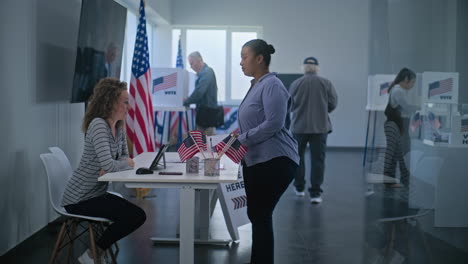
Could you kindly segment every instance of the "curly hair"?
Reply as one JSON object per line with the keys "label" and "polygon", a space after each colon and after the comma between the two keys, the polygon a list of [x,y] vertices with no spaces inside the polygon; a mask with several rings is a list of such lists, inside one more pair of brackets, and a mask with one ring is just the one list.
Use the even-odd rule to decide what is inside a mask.
{"label": "curly hair", "polygon": [[[115,78],[104,78],[99,81],[94,88],[93,93],[90,98],[88,102],[88,106],[83,120],[82,129],[85,134],[90,124],[93,119],[98,117],[107,120],[112,114],[114,107],[117,103],[122,92],[127,89],[127,83],[119,80]],[[122,121],[118,121],[116,126],[120,128],[123,124]]]}

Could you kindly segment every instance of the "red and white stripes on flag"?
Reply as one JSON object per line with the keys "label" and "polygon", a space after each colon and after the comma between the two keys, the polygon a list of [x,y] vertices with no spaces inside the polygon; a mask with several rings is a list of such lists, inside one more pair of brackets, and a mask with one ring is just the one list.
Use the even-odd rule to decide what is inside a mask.
{"label": "red and white stripes on flag", "polygon": [[188,135],[190,138],[190,134],[195,140],[195,141],[200,148],[202,150],[206,151],[207,149],[207,142],[206,135],[203,134],[202,131],[198,130],[191,130],[190,132],[189,130],[189,135]]}
{"label": "red and white stripes on flag", "polygon": [[247,152],[247,148],[243,146],[237,138],[235,139],[231,145],[227,147],[227,150],[225,150],[224,149],[229,142],[232,137],[232,135],[230,135],[224,139],[215,146],[217,152],[220,153],[224,150],[225,153],[232,161],[236,163],[240,163],[246,154]]}
{"label": "red and white stripes on flag", "polygon": [[[190,131],[188,136],[182,143],[177,150],[180,158],[182,162],[184,162],[188,159],[192,158],[193,156],[201,150],[207,150],[206,136],[200,131],[196,130],[191,130],[193,131]],[[192,136],[189,135],[191,134]]]}
{"label": "red and white stripes on flag", "polygon": [[143,152],[155,152],[154,133],[154,114],[151,93],[151,75],[149,63],[149,54],[146,27],[146,20],[143,0],[140,0],[139,19],[132,65],[132,72],[129,93],[129,108],[126,123],[126,129],[128,137],[132,142],[134,147],[133,154],[137,155]]}

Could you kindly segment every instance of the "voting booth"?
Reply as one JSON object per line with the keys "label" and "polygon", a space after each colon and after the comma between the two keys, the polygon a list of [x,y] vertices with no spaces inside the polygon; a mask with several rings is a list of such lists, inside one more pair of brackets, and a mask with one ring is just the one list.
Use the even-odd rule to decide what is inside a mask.
{"label": "voting booth", "polygon": [[195,123],[195,115],[193,109],[182,106],[184,99],[189,97],[195,87],[196,75],[184,69],[176,68],[152,68],[151,89],[154,113],[155,117],[155,140],[157,148],[163,144],[172,144],[181,143],[187,132],[196,128]]}
{"label": "voting booth", "polygon": [[390,74],[379,74],[373,75],[368,76],[368,93],[366,110],[371,111],[384,111],[388,101],[388,89],[390,85],[395,78],[396,75]]}
{"label": "voting booth", "polygon": [[422,72],[422,103],[448,103],[457,104],[458,102],[459,74],[450,72]]}
{"label": "voting booth", "polygon": [[151,71],[152,75],[151,88],[153,98],[153,105],[156,107],[183,107],[183,99],[187,98],[194,89],[196,77],[194,73],[191,73],[184,69],[176,68],[152,68]]}

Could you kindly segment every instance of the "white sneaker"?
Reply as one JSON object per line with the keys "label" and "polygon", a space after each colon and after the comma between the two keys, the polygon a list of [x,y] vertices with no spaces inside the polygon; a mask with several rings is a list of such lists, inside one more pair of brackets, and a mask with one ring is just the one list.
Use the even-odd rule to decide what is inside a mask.
{"label": "white sneaker", "polygon": [[85,252],[78,258],[78,262],[82,264],[94,264],[94,260],[90,257],[89,258],[88,251],[89,250],[85,250]]}
{"label": "white sneaker", "polygon": [[318,197],[312,197],[310,200],[311,203],[314,204],[318,204],[322,203],[323,200],[322,200],[321,196],[316,196]]}
{"label": "white sneaker", "polygon": [[295,189],[295,192],[296,196],[300,197],[304,197],[305,196],[305,192],[304,191],[300,192]]}

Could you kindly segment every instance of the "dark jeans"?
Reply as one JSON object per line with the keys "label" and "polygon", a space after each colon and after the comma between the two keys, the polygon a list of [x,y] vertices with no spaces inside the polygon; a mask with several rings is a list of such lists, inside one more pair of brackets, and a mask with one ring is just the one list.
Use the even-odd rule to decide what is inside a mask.
{"label": "dark jeans", "polygon": [[117,241],[126,236],[134,231],[144,223],[146,219],[146,214],[141,208],[122,198],[112,194],[106,193],[106,194],[80,202],[76,204],[67,205],[65,208],[68,213],[97,217],[107,218],[113,221],[107,228],[96,242],[97,245],[104,251]]}
{"label": "dark jeans", "polygon": [[315,197],[320,195],[324,191],[320,188],[324,180],[325,158],[326,154],[327,138],[328,134],[326,133],[324,134],[294,134],[294,136],[298,142],[298,151],[300,158],[300,162],[299,171],[295,177],[294,185],[297,191],[304,191],[306,185],[305,178],[305,152],[308,142],[310,146],[311,166],[311,170],[310,179],[311,187],[309,190],[311,197]]}
{"label": "dark jeans", "polygon": [[256,263],[267,264],[274,263],[274,241],[272,217],[274,208],[282,195],[290,184],[297,169],[297,164],[287,157],[278,157],[263,163],[256,164],[250,167],[243,165],[243,172],[245,187],[247,198],[247,213],[252,225],[252,242],[251,263],[258,264]]}

